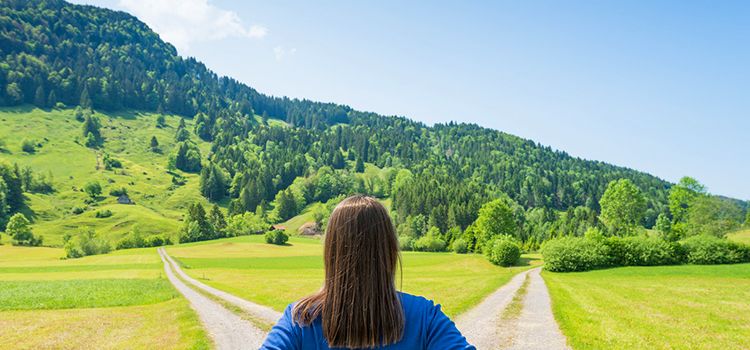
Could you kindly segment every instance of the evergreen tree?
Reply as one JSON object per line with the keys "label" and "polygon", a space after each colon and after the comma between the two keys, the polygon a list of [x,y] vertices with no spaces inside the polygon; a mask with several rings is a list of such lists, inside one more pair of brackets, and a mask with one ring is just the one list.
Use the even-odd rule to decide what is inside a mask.
{"label": "evergreen tree", "polygon": [[47,98],[47,103],[46,105],[51,108],[56,106],[57,102],[58,102],[56,94],[54,90],[51,90]]}
{"label": "evergreen tree", "polygon": [[339,150],[335,150],[334,153],[332,163],[332,167],[335,169],[343,169],[346,167],[346,163],[342,154]]}
{"label": "evergreen tree", "polygon": [[208,219],[204,207],[199,203],[197,202],[189,206],[187,215],[184,221],[184,225],[181,231],[179,242],[191,242],[207,240],[215,237],[215,233],[211,224]]}
{"label": "evergreen tree", "polygon": [[37,107],[44,108],[47,106],[46,103],[46,95],[43,86],[42,87],[41,85],[37,87],[34,97],[34,102],[33,102]]}
{"label": "evergreen tree", "polygon": [[296,215],[298,210],[295,199],[293,193],[289,190],[285,190],[280,192],[279,197],[277,211],[279,218],[283,220],[286,220]]}
{"label": "evergreen tree", "polygon": [[358,173],[363,173],[365,169],[364,163],[362,159],[362,157],[358,157],[356,161],[354,170]]}
{"label": "evergreen tree", "polygon": [[159,150],[159,144],[157,139],[156,136],[152,136],[152,137],[150,140],[150,147],[153,152],[158,152]]}
{"label": "evergreen tree", "polygon": [[79,106],[80,106],[85,109],[89,109],[93,107],[91,97],[90,99],[88,88],[86,87],[85,86],[81,93],[80,97]]}
{"label": "evergreen tree", "polygon": [[212,207],[209,217],[209,220],[214,232],[214,238],[226,237],[226,230],[227,224],[226,219],[224,215],[220,209],[218,205],[214,204]]}
{"label": "evergreen tree", "polygon": [[166,120],[164,116],[165,115],[159,114],[156,119],[156,124],[157,128],[164,128],[166,125]]}
{"label": "evergreen tree", "polygon": [[202,195],[211,201],[218,201],[224,198],[227,186],[226,181],[226,177],[221,169],[211,162],[209,162],[208,165],[201,170],[200,183],[200,188]]}

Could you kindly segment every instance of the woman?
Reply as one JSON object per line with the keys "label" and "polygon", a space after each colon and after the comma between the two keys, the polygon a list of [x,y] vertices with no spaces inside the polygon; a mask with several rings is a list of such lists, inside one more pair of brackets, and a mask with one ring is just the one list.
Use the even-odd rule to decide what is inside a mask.
{"label": "woman", "polygon": [[427,349],[474,349],[459,332],[452,321],[441,311],[440,306],[422,297],[397,292],[395,286],[396,268],[400,261],[398,241],[390,218],[386,209],[374,198],[363,196],[353,196],[342,201],[334,210],[329,220],[324,244],[325,281],[322,290],[287,307],[282,317],[270,332],[261,349],[329,349],[333,348],[354,349],[406,349],[410,350]]}

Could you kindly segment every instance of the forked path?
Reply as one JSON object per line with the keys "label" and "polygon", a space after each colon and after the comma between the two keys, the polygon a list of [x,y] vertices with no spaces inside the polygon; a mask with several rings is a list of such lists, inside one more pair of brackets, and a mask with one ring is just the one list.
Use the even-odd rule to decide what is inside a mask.
{"label": "forked path", "polygon": [[176,261],[162,248],[159,253],[169,261],[176,273],[184,280],[198,288],[241,309],[253,317],[253,319],[269,327],[278,321],[282,314],[266,306],[260,305],[207,285],[191,277],[184,272]]}
{"label": "forked path", "polygon": [[[501,287],[472,309],[458,317],[456,325],[466,337],[469,342],[481,350],[512,349],[535,349],[556,350],[568,349],[565,338],[561,332],[552,314],[549,294],[540,273],[541,268],[536,268],[518,274],[509,282]],[[510,304],[528,275],[529,281],[519,317],[503,318],[503,312]]]}
{"label": "forked path", "polygon": [[189,287],[177,277],[172,270],[176,264],[171,264],[162,247],[158,251],[163,262],[166,275],[169,280],[182,295],[189,301],[191,306],[196,312],[214,344],[216,349],[224,350],[247,349],[256,349],[261,346],[266,334],[260,329],[248,321],[243,319],[216,302]]}

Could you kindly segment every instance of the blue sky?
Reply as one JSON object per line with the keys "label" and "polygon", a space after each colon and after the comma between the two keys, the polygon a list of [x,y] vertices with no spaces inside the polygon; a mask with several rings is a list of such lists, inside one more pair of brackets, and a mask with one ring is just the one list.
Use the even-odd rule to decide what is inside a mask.
{"label": "blue sky", "polygon": [[78,0],[84,2],[127,11],[142,19],[187,56],[194,56],[219,74],[229,75],[265,93],[334,102],[387,115],[403,115],[429,124],[453,120],[471,122],[521,136],[584,158],[600,160],[645,171],[674,182],[684,175],[696,177],[714,193],[750,200],[750,44],[750,1],[729,1],[433,1],[424,3],[340,1],[114,0]]}

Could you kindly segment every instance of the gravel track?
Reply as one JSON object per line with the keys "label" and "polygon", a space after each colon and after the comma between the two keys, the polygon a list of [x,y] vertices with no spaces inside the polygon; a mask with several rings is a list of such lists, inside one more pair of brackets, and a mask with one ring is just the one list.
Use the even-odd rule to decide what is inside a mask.
{"label": "gravel track", "polygon": [[181,294],[189,301],[191,306],[196,312],[213,342],[215,348],[221,350],[252,349],[258,349],[267,334],[248,321],[243,319],[216,302],[189,287],[176,276],[172,270],[175,266],[168,261],[168,257],[162,247],[157,250],[164,264],[164,269],[168,279]]}
{"label": "gravel track", "polygon": [[514,325],[514,334],[512,345],[505,348],[512,349],[534,349],[557,350],[570,349],[566,344],[566,340],[552,314],[551,303],[549,293],[545,283],[540,274],[540,268],[529,271],[530,281],[528,287],[528,291],[524,301],[524,305],[520,315]]}
{"label": "gravel track", "polygon": [[471,344],[481,350],[490,350],[499,349],[507,336],[503,327],[502,314],[503,310],[509,305],[515,294],[522,284],[529,271],[525,271],[516,275],[507,283],[491,294],[475,307],[457,317],[456,324],[458,328]]}
{"label": "gravel track", "polygon": [[[470,343],[480,350],[515,349],[529,350],[533,349],[556,350],[566,350],[570,349],[566,344],[566,339],[560,330],[553,316],[549,294],[543,279],[540,274],[541,268],[535,268],[515,275],[511,280],[472,309],[458,317],[456,324]],[[529,281],[520,316],[509,319],[503,319],[502,315],[523,283],[528,274]]]}
{"label": "gravel track", "polygon": [[275,324],[281,318],[282,314],[266,306],[260,305],[234,295],[209,286],[189,276],[180,268],[179,264],[162,249],[160,254],[169,261],[177,274],[184,280],[196,287],[243,310],[252,316],[256,320],[269,327]]}

